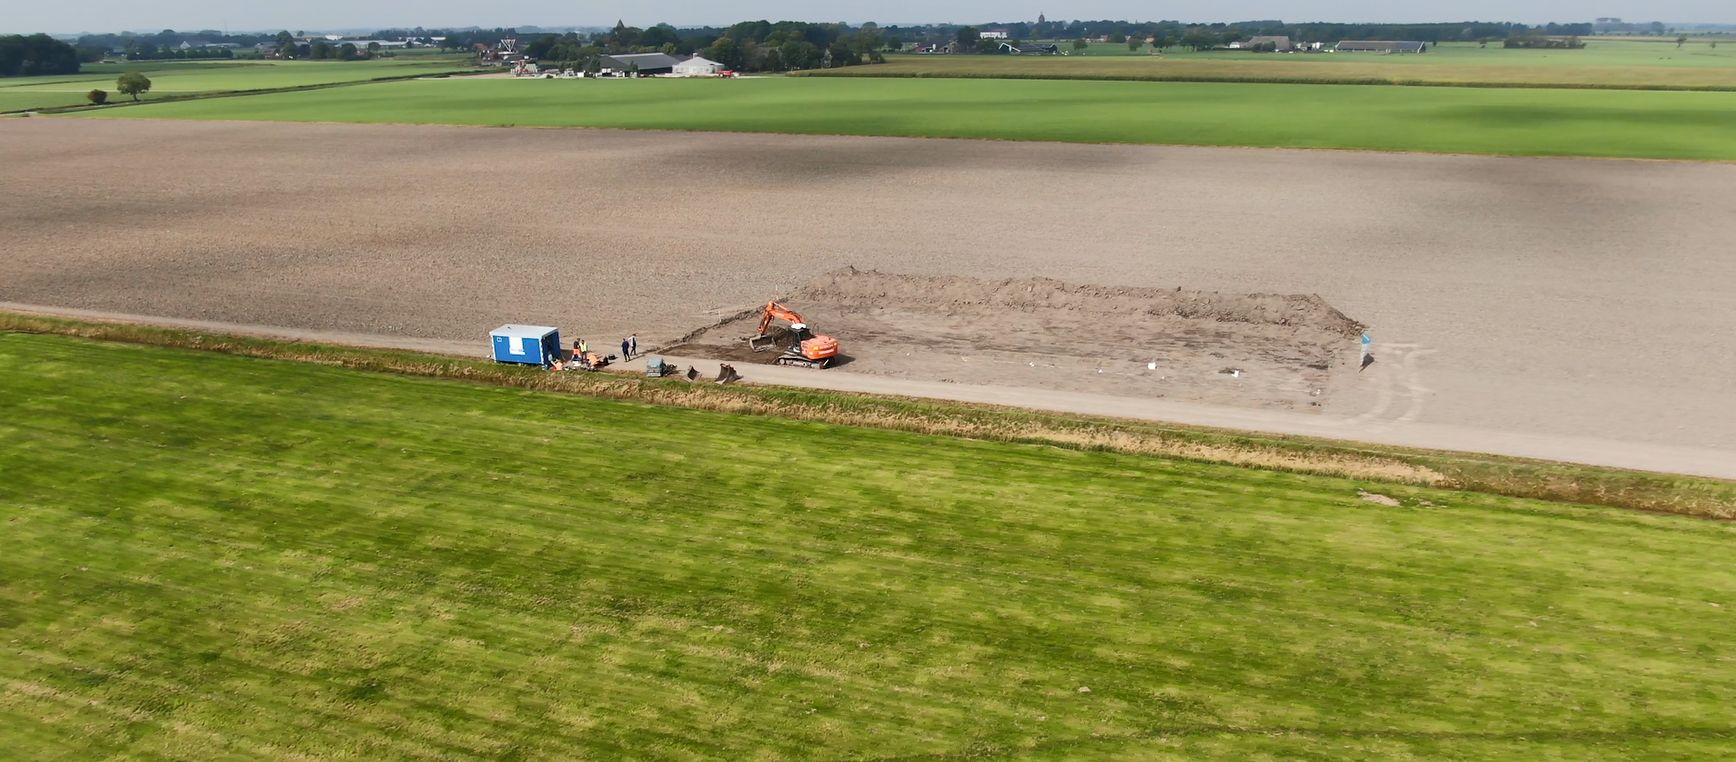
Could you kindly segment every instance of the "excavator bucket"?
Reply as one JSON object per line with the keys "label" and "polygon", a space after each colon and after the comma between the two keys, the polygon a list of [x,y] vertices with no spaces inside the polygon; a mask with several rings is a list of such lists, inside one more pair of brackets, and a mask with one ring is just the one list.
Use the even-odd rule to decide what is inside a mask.
{"label": "excavator bucket", "polygon": [[716,384],[728,384],[738,380],[741,378],[732,365],[726,364],[722,364],[720,368],[718,375],[715,381]]}
{"label": "excavator bucket", "polygon": [[751,350],[757,352],[766,351],[776,347],[776,341],[775,337],[765,334],[760,334],[748,338],[749,345]]}

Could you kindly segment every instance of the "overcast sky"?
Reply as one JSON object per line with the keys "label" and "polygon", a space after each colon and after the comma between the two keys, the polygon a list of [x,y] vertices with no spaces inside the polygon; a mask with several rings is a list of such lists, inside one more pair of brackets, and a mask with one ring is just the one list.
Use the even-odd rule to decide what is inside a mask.
{"label": "overcast sky", "polygon": [[1386,0],[1176,0],[1160,3],[1119,0],[1086,0],[1068,3],[1037,0],[845,0],[830,2],[775,0],[624,2],[609,3],[578,0],[303,0],[268,2],[241,0],[78,0],[71,2],[0,0],[0,30],[65,32],[176,29],[313,29],[399,26],[585,26],[611,24],[618,18],[638,27],[665,21],[680,26],[726,24],[749,19],[902,23],[1034,20],[1040,12],[1051,18],[1214,21],[1279,18],[1288,21],[1445,21],[1476,20],[1525,22],[1584,21],[1613,15],[1631,21],[1736,22],[1736,4],[1728,0],[1414,0],[1402,4]]}

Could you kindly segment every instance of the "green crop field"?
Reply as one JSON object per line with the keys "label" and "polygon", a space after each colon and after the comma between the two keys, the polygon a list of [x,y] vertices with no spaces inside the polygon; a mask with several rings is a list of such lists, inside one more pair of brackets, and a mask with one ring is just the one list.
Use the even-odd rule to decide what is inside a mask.
{"label": "green crop field", "polygon": [[1736,43],[1715,49],[1703,41],[1677,49],[1673,43],[1593,41],[1582,50],[1529,50],[1459,44],[1440,45],[1421,55],[1388,55],[1355,53],[1271,54],[1231,51],[1191,52],[1177,47],[1166,50],[1162,56],[1151,55],[1150,47],[1133,54],[1123,45],[1093,44],[1084,55],[1050,56],[963,55],[893,55],[886,64],[804,72],[806,76],[855,77],[955,77],[1217,81],[1323,82],[1599,88],[1736,89]]}
{"label": "green crop field", "polygon": [[[997,755],[1030,758],[1718,758],[1736,744],[1733,523],[1295,475],[1101,452],[953,439],[360,372],[333,367],[40,335],[0,334],[0,505],[0,744],[17,759],[164,758],[944,758]],[[1358,488],[1385,493],[1399,505],[1366,501]]]}
{"label": "green crop field", "polygon": [[394,82],[324,90],[118,108],[85,114],[94,117],[214,119],[640,128],[974,138],[1087,142],[1333,148],[1507,154],[1736,160],[1736,93],[1257,84],[927,79],[842,79],[805,77],[731,80],[555,80],[459,79]]}
{"label": "green crop field", "polygon": [[298,87],[467,70],[473,67],[466,56],[441,55],[378,59],[370,61],[274,61],[246,60],[200,61],[160,61],[86,65],[82,73],[74,75],[0,79],[0,112],[72,106],[86,104],[85,94],[92,89],[109,90],[111,101],[126,101],[115,89],[115,80],[124,71],[141,71],[152,80],[153,88],[143,99],[150,100],[173,96]]}

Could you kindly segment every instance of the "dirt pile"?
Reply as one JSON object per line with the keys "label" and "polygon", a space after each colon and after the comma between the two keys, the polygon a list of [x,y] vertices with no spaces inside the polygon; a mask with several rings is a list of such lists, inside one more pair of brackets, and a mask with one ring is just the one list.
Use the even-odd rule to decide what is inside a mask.
{"label": "dirt pile", "polygon": [[895,274],[849,267],[833,272],[798,290],[789,299],[802,302],[868,308],[890,303],[922,304],[925,308],[955,313],[1011,310],[1026,311],[1051,310],[1095,314],[1116,319],[1134,315],[1169,316],[1200,321],[1298,327],[1324,331],[1348,337],[1358,336],[1365,327],[1339,312],[1317,295],[1273,294],[1228,294],[1208,291],[1080,285],[1049,278],[1028,278],[989,280],[964,277],[933,277]]}
{"label": "dirt pile", "polygon": [[[781,300],[804,316],[815,331],[839,338],[843,350],[834,372],[858,372],[914,379],[1156,397],[1270,408],[1318,408],[1329,392],[1334,370],[1355,359],[1354,339],[1363,327],[1313,295],[1237,294],[1184,290],[1081,285],[1043,278],[985,280],[958,276],[917,276],[847,268],[826,274]],[[769,363],[777,352],[752,352],[745,341],[757,325],[758,311],[749,309],[691,334],[668,352],[741,362]]]}

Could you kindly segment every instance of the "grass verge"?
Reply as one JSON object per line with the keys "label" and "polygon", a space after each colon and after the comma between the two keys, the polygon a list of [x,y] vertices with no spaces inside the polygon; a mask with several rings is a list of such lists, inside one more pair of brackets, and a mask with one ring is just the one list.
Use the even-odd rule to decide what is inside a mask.
{"label": "grass verge", "polygon": [[120,323],[97,322],[0,312],[0,331],[41,333],[322,364],[363,370],[577,394],[601,398],[994,441],[1040,443],[1079,449],[1184,459],[1272,470],[1438,487],[1552,501],[1602,505],[1715,519],[1736,519],[1736,482],[1464,453],[1442,452],[1044,413],[956,403],[765,386],[719,386],[609,374],[552,374],[533,369],[424,353],[337,346]]}

